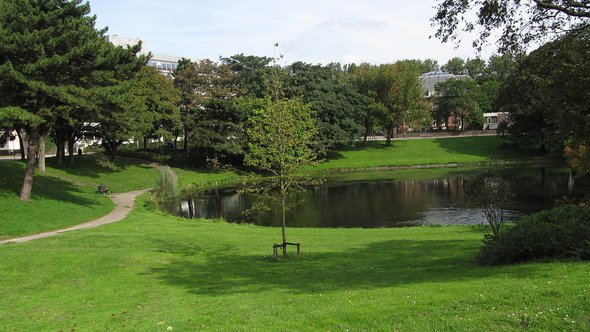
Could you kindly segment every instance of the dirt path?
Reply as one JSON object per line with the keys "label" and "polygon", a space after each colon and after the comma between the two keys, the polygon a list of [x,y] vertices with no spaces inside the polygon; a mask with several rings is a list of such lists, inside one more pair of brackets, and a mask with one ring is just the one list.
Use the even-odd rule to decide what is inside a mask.
{"label": "dirt path", "polygon": [[73,226],[63,229],[42,233],[17,238],[13,238],[0,241],[0,244],[11,243],[20,243],[42,238],[54,236],[67,232],[76,230],[92,228],[122,220],[128,215],[133,208],[134,202],[136,197],[152,189],[145,189],[131,192],[114,194],[110,197],[116,206],[114,210],[108,214],[100,218],[84,223]]}

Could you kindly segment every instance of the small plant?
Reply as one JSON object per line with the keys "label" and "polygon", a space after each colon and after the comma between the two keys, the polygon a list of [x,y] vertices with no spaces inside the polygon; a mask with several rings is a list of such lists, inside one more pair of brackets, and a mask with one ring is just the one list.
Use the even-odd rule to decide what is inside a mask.
{"label": "small plant", "polygon": [[513,201],[513,195],[510,188],[510,183],[498,175],[488,173],[484,173],[467,182],[466,195],[466,199],[479,207],[485,215],[487,221],[491,227],[494,236],[498,236],[502,230],[507,218],[507,211]]}
{"label": "small plant", "polygon": [[168,167],[165,167],[161,172],[156,182],[153,196],[156,204],[160,210],[170,213],[176,213],[178,209],[180,198],[180,189],[178,183],[178,175]]}

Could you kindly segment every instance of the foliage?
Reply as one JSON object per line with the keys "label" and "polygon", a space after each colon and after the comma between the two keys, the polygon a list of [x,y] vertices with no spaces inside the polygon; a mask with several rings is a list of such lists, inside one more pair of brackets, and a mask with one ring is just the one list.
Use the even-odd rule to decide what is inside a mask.
{"label": "foliage", "polygon": [[475,177],[467,182],[465,194],[466,200],[471,202],[478,206],[484,214],[491,228],[493,236],[498,236],[502,231],[507,220],[507,211],[513,202],[513,196],[509,182],[498,175],[489,173],[485,173]]}
{"label": "foliage", "polygon": [[171,139],[173,130],[178,127],[180,117],[178,105],[180,101],[180,93],[173,84],[171,80],[161,74],[156,68],[145,66],[137,73],[137,77],[133,81],[133,88],[137,96],[143,99],[143,103],[145,106],[145,111],[138,115],[141,116],[136,119],[137,125],[136,132],[134,136],[154,138],[158,138],[162,137]]}
{"label": "foliage", "polygon": [[481,129],[483,122],[483,116],[477,98],[479,91],[479,87],[475,81],[471,79],[458,79],[452,78],[446,81],[436,84],[436,105],[434,117],[439,120],[446,121],[451,115],[455,115],[455,129],[463,130],[466,128],[472,128]]}
{"label": "foliage", "polygon": [[551,258],[566,259],[590,259],[590,208],[573,205],[564,205],[551,210],[539,212],[516,221],[514,226],[496,236],[487,239],[479,254],[478,259],[482,264],[493,264],[516,263],[527,261]]}
{"label": "foliage", "polygon": [[339,64],[331,64],[324,66],[307,64],[300,62],[295,62],[285,69],[288,74],[285,78],[285,98],[300,98],[303,103],[310,104],[316,115],[319,127],[318,136],[313,140],[319,151],[326,151],[352,145],[362,134],[362,118],[359,110],[364,107],[365,99],[353,88],[344,71]]}
{"label": "foliage", "polygon": [[157,206],[163,211],[173,214],[177,212],[179,208],[180,198],[180,188],[178,182],[178,177],[175,172],[168,167],[161,170],[160,175],[155,184],[152,196]]}
{"label": "foliage", "polygon": [[497,107],[510,113],[510,132],[515,142],[520,145],[538,149],[544,152],[554,152],[561,153],[566,143],[574,146],[585,143],[587,135],[587,120],[590,110],[587,103],[590,98],[590,78],[584,74],[590,71],[590,39],[588,33],[571,34],[547,44],[534,51],[522,61],[506,85],[501,89]]}
{"label": "foliage", "polygon": [[14,127],[21,127],[27,132],[29,156],[20,196],[23,201],[29,200],[33,184],[34,162],[33,156],[37,151],[41,140],[49,134],[51,124],[61,109],[56,107],[64,104],[80,107],[89,105],[80,93],[89,78],[87,74],[93,67],[101,42],[102,33],[94,29],[94,18],[87,15],[90,9],[88,4],[82,4],[78,1],[56,1],[48,2],[7,0],[0,2],[0,93],[3,97],[0,103],[0,120],[7,121]]}
{"label": "foliage", "polygon": [[181,120],[184,133],[184,149],[186,162],[191,161],[196,166],[205,166],[208,160],[216,160],[222,163],[241,161],[242,150],[244,144],[242,140],[241,123],[245,121],[245,115],[239,107],[235,107],[233,99],[240,91],[240,79],[230,64],[217,64],[209,60],[202,60],[194,63],[187,62],[174,73],[174,84],[182,91],[181,114]]}
{"label": "foliage", "polygon": [[248,147],[244,160],[245,164],[271,174],[268,182],[263,182],[263,192],[269,193],[271,191],[276,190],[280,204],[282,216],[282,233],[283,255],[287,253],[286,223],[287,198],[293,190],[300,188],[310,180],[296,173],[304,167],[315,164],[317,153],[310,145],[317,130],[317,125],[311,107],[295,99],[287,100],[272,100],[267,98],[260,101],[262,107],[253,110],[252,114],[248,121],[246,131],[248,138]]}
{"label": "foliage", "polygon": [[364,64],[352,71],[353,81],[359,91],[369,98],[369,102],[365,116],[365,133],[370,132],[374,116],[378,118],[380,123],[386,131],[387,145],[391,143],[395,128],[400,127],[405,129],[404,125],[422,117],[422,110],[426,108],[422,98],[420,75],[420,65],[415,61],[406,60],[390,64],[385,64],[378,66]]}
{"label": "foliage", "polygon": [[273,59],[268,57],[250,56],[242,54],[238,54],[227,58],[221,58],[221,63],[226,66],[235,74],[238,96],[241,96],[251,98],[263,98],[270,95],[272,83],[271,82],[271,73],[272,69],[270,65]]}
{"label": "foliage", "polygon": [[498,45],[501,51],[520,51],[533,42],[544,42],[560,36],[567,32],[587,30],[589,28],[590,8],[586,0],[565,1],[561,0],[497,0],[493,1],[471,0],[462,1],[446,0],[440,0],[436,7],[437,13],[431,20],[433,26],[437,28],[436,37],[440,38],[443,42],[456,41],[462,31],[479,33],[479,39],[473,40],[473,46],[479,49],[492,37],[500,32]]}
{"label": "foliage", "polygon": [[465,60],[459,57],[454,57],[450,59],[449,59],[447,63],[441,67],[442,71],[455,75],[461,75],[466,73],[465,65]]}

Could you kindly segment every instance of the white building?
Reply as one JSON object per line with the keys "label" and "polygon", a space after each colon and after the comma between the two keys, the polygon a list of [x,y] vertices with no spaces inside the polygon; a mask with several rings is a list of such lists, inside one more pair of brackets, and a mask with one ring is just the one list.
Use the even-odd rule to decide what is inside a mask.
{"label": "white building", "polygon": [[[156,54],[152,53],[147,65],[158,69],[161,73],[169,77],[176,68],[177,68],[178,62],[182,57],[166,55]],[[116,35],[110,35],[105,37],[107,41],[111,42],[113,45],[118,46],[127,47],[131,46],[136,45],[141,42],[142,44],[142,49],[139,54],[141,55],[145,55],[149,53],[147,43],[138,38],[132,38],[124,37]]]}

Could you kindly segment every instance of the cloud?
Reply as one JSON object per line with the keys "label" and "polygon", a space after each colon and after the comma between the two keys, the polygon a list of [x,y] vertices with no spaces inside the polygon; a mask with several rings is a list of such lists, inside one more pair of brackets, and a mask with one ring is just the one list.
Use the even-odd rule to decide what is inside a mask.
{"label": "cloud", "polygon": [[343,62],[360,62],[383,63],[405,58],[437,58],[441,63],[454,56],[473,57],[475,53],[467,46],[455,51],[452,45],[441,45],[438,40],[427,38],[434,32],[430,25],[429,19],[434,13],[432,1],[420,0],[409,1],[393,0],[336,1],[320,0],[282,0],[200,1],[178,0],[163,1],[145,0],[90,0],[93,11],[98,16],[97,27],[109,25],[111,34],[142,38],[154,53],[167,54],[197,58],[210,58],[215,60],[220,55],[226,56],[241,53],[263,56],[273,56],[274,44],[279,41],[278,51],[286,56],[283,61],[293,62],[298,60],[314,63]]}

